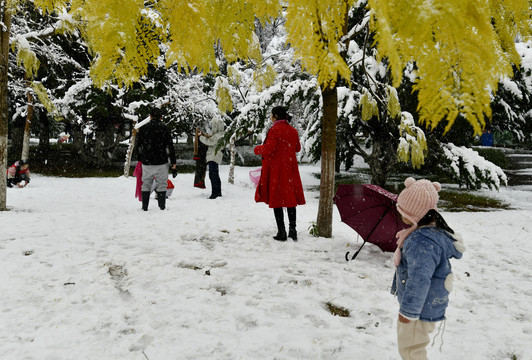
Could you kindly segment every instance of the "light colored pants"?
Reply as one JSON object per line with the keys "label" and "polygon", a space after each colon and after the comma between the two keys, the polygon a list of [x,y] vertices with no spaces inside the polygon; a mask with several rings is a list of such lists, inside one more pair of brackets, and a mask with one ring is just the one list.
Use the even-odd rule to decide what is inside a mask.
{"label": "light colored pants", "polygon": [[141,190],[144,192],[150,192],[152,188],[152,184],[155,180],[156,186],[155,190],[158,192],[165,192],[167,188],[168,173],[169,165],[167,162],[167,164],[157,165],[142,165],[142,186]]}
{"label": "light colored pants", "polygon": [[430,343],[430,338],[429,334],[435,329],[435,322],[427,322],[419,320],[411,321],[407,324],[397,321],[397,335],[399,352],[403,360],[427,360],[426,346]]}

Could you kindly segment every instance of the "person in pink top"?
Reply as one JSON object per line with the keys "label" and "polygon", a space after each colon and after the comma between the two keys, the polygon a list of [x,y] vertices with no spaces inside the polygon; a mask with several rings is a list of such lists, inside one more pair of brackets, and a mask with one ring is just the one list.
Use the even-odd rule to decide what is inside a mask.
{"label": "person in pink top", "polygon": [[11,188],[15,185],[22,188],[28,185],[30,181],[30,177],[29,164],[24,160],[19,160],[9,167],[7,171],[7,186]]}

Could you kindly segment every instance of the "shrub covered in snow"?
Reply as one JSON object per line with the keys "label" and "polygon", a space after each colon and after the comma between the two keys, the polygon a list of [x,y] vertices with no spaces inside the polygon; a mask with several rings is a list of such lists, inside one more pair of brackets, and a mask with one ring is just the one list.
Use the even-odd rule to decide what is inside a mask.
{"label": "shrub covered in snow", "polygon": [[478,154],[478,152],[469,148],[456,146],[452,143],[442,144],[444,157],[443,158],[444,164],[441,164],[441,168],[446,172],[450,174],[453,179],[461,186],[465,186],[469,189],[480,189],[484,183],[491,189],[499,189],[501,185],[507,185],[507,177],[501,168],[490,162]]}

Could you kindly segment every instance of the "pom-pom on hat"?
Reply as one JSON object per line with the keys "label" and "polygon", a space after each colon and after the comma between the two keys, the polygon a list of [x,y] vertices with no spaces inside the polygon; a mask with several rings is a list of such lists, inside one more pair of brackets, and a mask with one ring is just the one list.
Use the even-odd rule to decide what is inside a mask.
{"label": "pom-pom on hat", "polygon": [[432,209],[437,210],[437,203],[439,199],[438,193],[441,189],[440,183],[436,182],[431,182],[425,179],[417,180],[409,176],[404,183],[406,187],[399,195],[397,201],[397,208],[401,215],[411,221],[415,226],[426,215],[428,211]]}

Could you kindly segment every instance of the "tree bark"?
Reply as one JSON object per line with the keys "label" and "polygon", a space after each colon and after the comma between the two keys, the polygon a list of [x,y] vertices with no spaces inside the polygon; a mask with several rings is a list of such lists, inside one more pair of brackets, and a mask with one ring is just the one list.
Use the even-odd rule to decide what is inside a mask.
{"label": "tree bark", "polygon": [[38,148],[39,156],[42,160],[45,165],[48,160],[50,144],[49,138],[50,136],[50,127],[49,120],[45,111],[41,110],[38,111],[39,125],[39,144]]}
{"label": "tree bark", "polygon": [[[27,161],[29,158],[30,139],[31,131],[31,127],[34,115],[33,96],[32,92],[28,88],[27,92],[27,109],[26,124],[25,122],[23,141],[21,159]],[[28,82],[28,86],[29,88],[29,80]]]}
{"label": "tree bark", "polygon": [[8,127],[8,79],[9,57],[9,40],[11,21],[11,13],[3,1],[3,6],[0,10],[1,11],[0,16],[3,26],[0,26],[0,211],[4,211],[7,210],[7,180],[6,176],[7,168],[7,149]]}
{"label": "tree bark", "polygon": [[131,162],[132,157],[135,145],[136,137],[138,130],[133,127],[132,135],[131,137],[126,157],[126,161],[124,167],[124,177],[129,177]]}
{"label": "tree bark", "polygon": [[114,151],[115,143],[115,129],[111,119],[105,119],[105,121],[101,121],[101,123],[98,127],[95,132],[94,157],[94,166],[99,169],[107,168],[111,165],[112,161],[112,152]]}
{"label": "tree bark", "polygon": [[235,135],[234,133],[230,140],[230,168],[228,178],[228,183],[235,185],[234,184],[234,169],[236,160],[235,151],[236,153],[235,146]]}
{"label": "tree bark", "polygon": [[317,222],[318,235],[322,237],[330,238],[332,234],[333,200],[335,184],[335,173],[336,141],[337,106],[337,89],[335,85],[334,89],[328,88],[322,89],[323,105],[322,136],[320,195]]}

